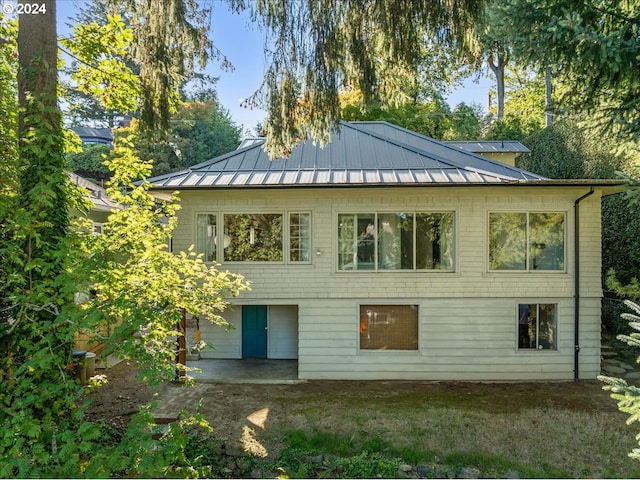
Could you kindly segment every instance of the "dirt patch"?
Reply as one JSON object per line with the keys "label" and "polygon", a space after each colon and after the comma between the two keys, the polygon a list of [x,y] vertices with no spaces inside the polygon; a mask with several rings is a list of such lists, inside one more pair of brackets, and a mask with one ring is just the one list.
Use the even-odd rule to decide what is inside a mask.
{"label": "dirt patch", "polygon": [[160,414],[178,414],[182,410],[197,411],[200,406],[213,426],[217,437],[228,442],[230,448],[241,448],[237,440],[265,432],[268,426],[280,424],[295,428],[297,416],[306,417],[319,410],[343,408],[364,409],[374,407],[380,413],[402,410],[414,413],[426,408],[452,408],[477,412],[507,414],[530,409],[553,410],[574,412],[617,413],[616,404],[598,381],[564,382],[536,382],[506,383],[399,381],[317,381],[285,385],[261,384],[199,383],[189,388],[177,382],[168,382],[155,389],[137,382],[135,366],[132,362],[122,362],[107,371],[108,384],[88,394],[92,401],[88,410],[91,419],[101,419],[120,429],[140,407],[158,400]]}

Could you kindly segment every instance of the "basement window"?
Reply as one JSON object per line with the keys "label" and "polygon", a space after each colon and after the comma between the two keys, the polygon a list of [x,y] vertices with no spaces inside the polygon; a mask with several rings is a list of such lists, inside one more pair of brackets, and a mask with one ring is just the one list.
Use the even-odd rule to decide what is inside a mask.
{"label": "basement window", "polygon": [[557,350],[557,304],[532,304],[524,303],[518,305],[518,350]]}
{"label": "basement window", "polygon": [[361,305],[359,325],[360,345],[360,350],[418,350],[418,305]]}

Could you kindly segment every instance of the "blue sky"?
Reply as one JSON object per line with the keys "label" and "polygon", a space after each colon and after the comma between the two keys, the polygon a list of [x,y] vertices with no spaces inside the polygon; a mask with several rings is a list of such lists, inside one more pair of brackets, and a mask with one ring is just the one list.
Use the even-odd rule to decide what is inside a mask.
{"label": "blue sky", "polygon": [[[254,127],[266,117],[265,111],[241,107],[241,101],[254,93],[261,83],[266,64],[263,51],[264,39],[263,33],[251,24],[247,14],[236,14],[229,11],[226,2],[219,0],[209,0],[202,3],[212,7],[211,38],[213,42],[236,68],[231,71],[222,70],[214,59],[207,68],[206,73],[220,78],[216,86],[221,104],[229,111],[234,122],[253,133]],[[468,104],[477,103],[486,108],[488,92],[491,86],[490,80],[484,79],[478,84],[468,81],[448,97],[448,102],[453,106],[463,101]],[[57,0],[58,35],[69,33],[65,25],[70,17],[74,16],[78,8],[78,0]]]}

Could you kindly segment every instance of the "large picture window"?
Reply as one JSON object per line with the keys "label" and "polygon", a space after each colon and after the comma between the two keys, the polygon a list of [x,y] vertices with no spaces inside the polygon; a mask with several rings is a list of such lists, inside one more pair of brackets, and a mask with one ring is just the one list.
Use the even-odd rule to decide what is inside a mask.
{"label": "large picture window", "polygon": [[453,212],[424,213],[402,212],[400,213],[351,213],[338,215],[338,270],[453,270]]}
{"label": "large picture window", "polygon": [[491,212],[489,216],[489,270],[518,271],[554,271],[565,270],[565,214],[561,212],[542,213],[532,212],[507,212],[497,213]]}
{"label": "large picture window", "polygon": [[518,309],[518,349],[557,350],[557,304],[519,304]]}
{"label": "large picture window", "polygon": [[418,350],[418,305],[361,305],[359,330],[360,334],[360,349],[365,350]]}

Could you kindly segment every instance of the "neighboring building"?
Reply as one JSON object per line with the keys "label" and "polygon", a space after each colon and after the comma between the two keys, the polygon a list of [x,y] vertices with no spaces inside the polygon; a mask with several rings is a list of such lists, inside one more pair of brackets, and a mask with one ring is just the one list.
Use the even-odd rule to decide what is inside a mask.
{"label": "neighboring building", "polygon": [[107,145],[112,146],[113,142],[113,138],[112,133],[110,128],[102,128],[80,127],[70,127],[70,131],[71,130],[78,135],[83,143],[99,143]]}
{"label": "neighboring building", "polygon": [[521,143],[517,141],[498,140],[496,141],[452,141],[442,142],[448,145],[469,152],[474,153],[515,167],[515,161],[518,156],[524,153],[530,153],[529,149]]}
{"label": "neighboring building", "polygon": [[85,216],[93,221],[94,233],[101,234],[104,224],[107,220],[111,212],[115,209],[120,209],[123,207],[117,203],[110,200],[107,194],[106,189],[74,173],[69,173],[70,180],[77,185],[87,189],[89,194],[88,198],[92,204],[90,211],[85,214],[75,209],[72,213],[79,216]]}
{"label": "neighboring building", "polygon": [[254,358],[297,359],[300,379],[525,380],[594,379],[600,370],[600,323],[601,275],[600,198],[620,181],[551,180],[459,149],[384,122],[343,123],[339,134],[323,149],[308,141],[296,147],[288,159],[269,160],[260,141],[185,170],[150,179],[158,195],[179,189],[182,207],[172,246],[176,252],[194,245],[207,261],[217,261],[222,269],[243,273],[252,283],[252,291],[241,295],[224,317],[236,327],[230,333],[200,321],[201,338],[216,348],[202,351],[202,358]]}

